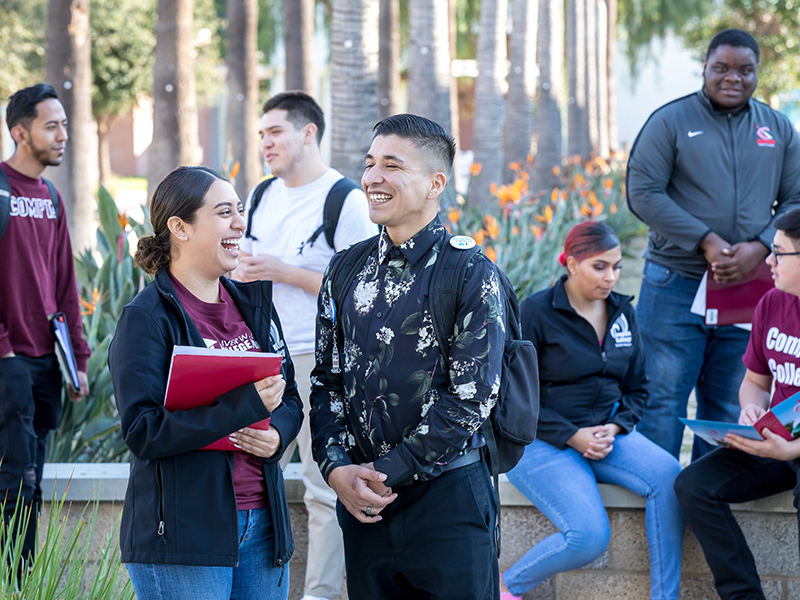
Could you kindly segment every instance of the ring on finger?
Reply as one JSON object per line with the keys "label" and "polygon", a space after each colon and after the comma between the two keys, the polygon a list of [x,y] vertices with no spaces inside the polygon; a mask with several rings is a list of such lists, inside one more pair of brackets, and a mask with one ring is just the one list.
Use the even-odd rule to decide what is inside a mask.
{"label": "ring on finger", "polygon": [[364,511],[367,516],[370,516],[371,514],[372,509],[374,505],[372,504],[370,504]]}

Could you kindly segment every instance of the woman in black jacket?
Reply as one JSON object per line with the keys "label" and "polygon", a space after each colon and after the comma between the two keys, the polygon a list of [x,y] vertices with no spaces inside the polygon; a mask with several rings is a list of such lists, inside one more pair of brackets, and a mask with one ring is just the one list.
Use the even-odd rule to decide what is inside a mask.
{"label": "woman in black jacket", "polygon": [[521,308],[523,335],[537,347],[541,388],[541,408],[537,438],[526,450],[523,458],[507,477],[561,530],[538,543],[503,575],[503,582],[513,594],[520,595],[556,573],[579,568],[598,558],[606,549],[610,536],[610,526],[597,485],[598,481],[623,486],[646,498],[646,524],[651,564],[651,600],[678,599],[684,521],[671,486],[681,468],[675,458],[633,429],[646,407],[647,395],[644,357],[630,298],[612,292],[621,268],[620,242],[610,226],[589,220],[574,226],[567,236],[560,262],[569,270],[553,287],[535,294],[524,301]]}
{"label": "woman in black jacket", "polygon": [[[284,448],[296,436],[303,416],[294,378],[294,370],[284,343],[278,318],[271,305],[271,282],[237,283],[222,276],[236,267],[239,243],[244,231],[243,206],[229,182],[204,167],[182,167],[169,174],[154,192],[150,208],[154,234],[140,239],[135,260],[146,272],[155,273],[155,279],[123,310],[108,356],[123,437],[131,452],[131,469],[121,525],[121,551],[139,600],[200,599],[287,599],[289,585],[284,571],[293,549],[284,485],[279,460]],[[242,386],[220,396],[212,406],[171,413],[163,407],[172,351],[176,344],[273,352],[283,355],[282,374]],[[227,435],[243,452],[199,450]],[[250,430],[249,425],[270,417],[269,431]]]}

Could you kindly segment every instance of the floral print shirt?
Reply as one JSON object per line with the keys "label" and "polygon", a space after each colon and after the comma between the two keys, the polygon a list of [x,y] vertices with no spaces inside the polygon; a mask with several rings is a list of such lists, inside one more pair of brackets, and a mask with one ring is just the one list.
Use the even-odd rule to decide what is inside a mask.
{"label": "floral print shirt", "polygon": [[[477,253],[467,268],[449,358],[449,373],[444,368],[428,307],[428,295],[435,262],[447,232],[438,217],[399,247],[392,244],[384,229],[379,238],[378,246],[354,281],[342,307],[332,306],[329,276],[332,267],[344,253],[334,256],[324,278],[318,301],[316,348],[316,367],[312,375],[311,410],[312,448],[326,481],[334,467],[374,462],[374,469],[387,474],[387,487],[432,479],[441,473],[447,464],[483,442],[480,435],[475,435],[497,401],[505,336],[504,304],[497,274],[490,260]],[[339,348],[334,330],[334,318],[342,329],[343,348]]]}

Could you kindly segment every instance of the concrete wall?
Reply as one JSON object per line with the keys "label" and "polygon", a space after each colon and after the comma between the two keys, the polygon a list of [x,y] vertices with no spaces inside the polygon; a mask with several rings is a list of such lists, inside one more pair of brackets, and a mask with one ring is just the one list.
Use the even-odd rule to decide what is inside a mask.
{"label": "concrete wall", "polygon": [[[614,486],[599,485],[611,525],[611,541],[607,552],[598,560],[584,568],[555,576],[524,596],[524,600],[607,600],[611,598],[642,600],[649,598],[649,561],[644,522],[644,500],[628,491]],[[734,506],[734,510],[754,553],[767,600],[800,600],[797,517],[788,492],[764,500]],[[88,498],[100,499],[95,547],[100,547],[99,540],[117,525],[127,482],[128,465],[101,465],[47,464],[45,468],[43,488],[45,498],[51,498],[55,487],[56,495],[74,503],[69,519],[75,523]],[[501,571],[509,567],[533,545],[557,529],[503,477],[500,486],[502,508],[503,552],[500,562]],[[290,600],[301,598],[307,548],[306,513],[302,500],[303,488],[297,464],[288,466],[285,475],[296,548],[291,564]],[[684,544],[681,595],[682,600],[707,600],[717,597],[708,568],[695,537],[688,530]],[[46,520],[49,506],[45,505],[41,522]]]}

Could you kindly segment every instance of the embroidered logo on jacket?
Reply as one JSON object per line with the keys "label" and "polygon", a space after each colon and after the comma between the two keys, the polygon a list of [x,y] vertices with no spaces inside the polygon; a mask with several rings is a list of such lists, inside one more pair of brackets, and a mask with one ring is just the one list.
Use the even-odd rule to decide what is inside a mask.
{"label": "embroidered logo on jacket", "polygon": [[775,140],[770,131],[769,127],[759,126],[755,125],[757,137],[757,145],[760,147],[775,147]]}
{"label": "embroidered logo on jacket", "polygon": [[629,328],[628,320],[624,314],[620,314],[613,324],[610,330],[610,335],[615,339],[615,347],[630,347],[632,344],[632,334]]}

